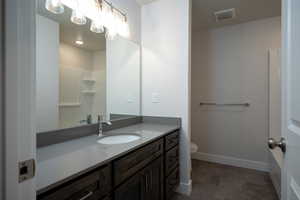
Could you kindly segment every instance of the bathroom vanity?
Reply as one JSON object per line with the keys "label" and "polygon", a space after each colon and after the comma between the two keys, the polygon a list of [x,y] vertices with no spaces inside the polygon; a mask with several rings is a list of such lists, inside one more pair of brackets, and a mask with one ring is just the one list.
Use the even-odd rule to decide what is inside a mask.
{"label": "bathroom vanity", "polygon": [[124,144],[106,145],[97,143],[97,136],[89,136],[61,143],[39,148],[37,153],[38,161],[37,181],[38,185],[37,199],[40,200],[103,200],[148,200],[171,199],[174,190],[179,183],[179,125],[174,125],[142,123],[106,132],[105,135],[127,133],[132,133],[140,136],[139,140]]}
{"label": "bathroom vanity", "polygon": [[[37,0],[37,11],[36,15],[37,29],[36,55],[37,59],[36,67],[37,87],[36,96],[37,164],[36,187],[38,200],[100,200],[104,199],[125,200],[157,200],[170,199],[174,190],[179,182],[179,139],[180,119],[176,118],[171,119],[172,123],[166,119],[151,117],[152,121],[141,115],[141,46],[139,40],[123,37],[117,34],[114,38],[108,37],[106,33],[93,33],[93,19],[86,18],[87,22],[79,26],[69,21],[74,9],[64,5],[64,12],[60,14],[55,14],[45,7],[46,0]],[[96,135],[102,136],[104,130],[104,138]]]}

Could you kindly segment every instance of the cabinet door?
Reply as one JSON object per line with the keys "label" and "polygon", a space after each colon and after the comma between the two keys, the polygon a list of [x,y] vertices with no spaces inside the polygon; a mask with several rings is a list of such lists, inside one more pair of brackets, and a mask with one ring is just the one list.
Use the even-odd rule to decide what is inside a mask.
{"label": "cabinet door", "polygon": [[143,192],[142,194],[143,200],[163,200],[163,176],[164,178],[163,169],[163,161],[162,156],[155,161],[144,169],[142,173],[143,177],[142,185]]}
{"label": "cabinet door", "polygon": [[142,197],[143,188],[142,190],[143,185],[142,180],[143,180],[141,175],[142,174],[138,173],[125,182],[118,188],[115,191],[114,196],[114,200],[140,200],[144,199]]}

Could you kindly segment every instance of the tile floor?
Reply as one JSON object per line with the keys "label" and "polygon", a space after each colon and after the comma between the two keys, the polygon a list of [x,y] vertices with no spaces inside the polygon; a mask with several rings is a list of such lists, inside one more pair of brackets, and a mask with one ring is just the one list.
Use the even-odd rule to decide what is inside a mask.
{"label": "tile floor", "polygon": [[193,189],[192,193],[190,197],[180,196],[182,195],[176,195],[172,200],[278,200],[275,190],[267,173],[254,170],[247,169],[212,163],[201,161],[193,160],[192,165],[193,169],[192,173],[193,185]]}

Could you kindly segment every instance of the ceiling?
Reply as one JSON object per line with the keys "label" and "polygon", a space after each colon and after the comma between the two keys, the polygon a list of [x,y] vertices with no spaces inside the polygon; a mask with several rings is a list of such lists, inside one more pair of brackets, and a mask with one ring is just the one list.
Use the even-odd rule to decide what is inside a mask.
{"label": "ceiling", "polygon": [[[63,42],[70,45],[85,49],[85,50],[94,51],[105,50],[106,48],[106,41],[105,36],[104,34],[100,34],[94,33],[90,31],[90,25],[91,21],[89,19],[86,25],[77,25],[73,24],[70,20],[71,14],[71,9],[65,6],[65,10],[63,14],[56,15],[51,13],[45,9],[45,0],[39,0],[38,3],[38,14],[48,18],[57,22],[60,24],[60,42]],[[77,40],[81,40],[85,43],[83,45],[79,46],[75,44],[76,39]]]}
{"label": "ceiling", "polygon": [[[213,28],[221,27],[221,26],[237,24],[255,20],[271,17],[280,16],[281,14],[281,0],[192,0],[192,27],[194,31],[202,29]],[[214,12],[231,8],[236,8],[236,18],[231,20],[220,22],[215,22]]]}

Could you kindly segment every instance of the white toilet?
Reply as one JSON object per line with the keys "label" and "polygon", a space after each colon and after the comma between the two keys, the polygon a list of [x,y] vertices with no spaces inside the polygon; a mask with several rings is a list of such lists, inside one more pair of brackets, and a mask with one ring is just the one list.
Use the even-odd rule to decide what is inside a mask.
{"label": "white toilet", "polygon": [[190,148],[191,152],[192,153],[196,153],[198,151],[198,147],[195,143],[191,142],[191,150]]}

